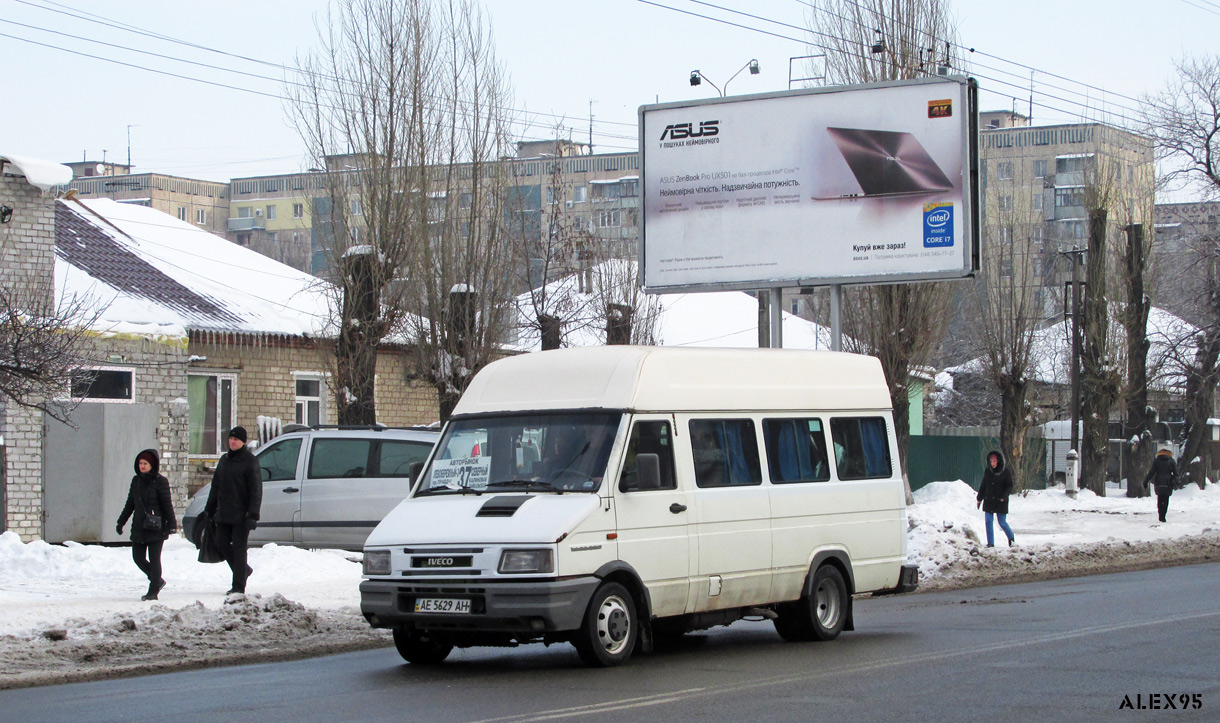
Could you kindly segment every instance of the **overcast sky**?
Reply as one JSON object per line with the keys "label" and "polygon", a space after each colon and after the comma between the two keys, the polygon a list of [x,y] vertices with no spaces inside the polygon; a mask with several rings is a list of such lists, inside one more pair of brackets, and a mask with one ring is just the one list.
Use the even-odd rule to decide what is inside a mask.
{"label": "overcast sky", "polygon": [[[85,3],[80,0],[0,0],[0,56],[7,71],[0,97],[0,152],[58,160],[127,160],[128,144],[135,169],[217,180],[303,170],[307,165],[299,138],[285,120],[282,80],[295,55],[310,50],[316,39],[315,16],[327,8],[327,0],[213,0],[201,3],[130,0]],[[760,75],[739,74],[728,87],[730,95],[788,89],[790,58],[817,52],[803,41],[810,0],[483,0],[493,24],[498,53],[511,72],[516,104],[534,124],[526,135],[543,138],[561,123],[577,140],[588,141],[591,111],[596,152],[635,150],[638,105],[715,96],[712,86],[690,87],[689,74],[696,67],[720,87],[752,58],[760,61]],[[1034,123],[1068,122],[1088,118],[1119,122],[1132,114],[1139,94],[1159,89],[1172,74],[1172,59],[1186,53],[1215,53],[1220,21],[1220,0],[1027,0],[1021,3],[955,0],[962,45],[974,49],[972,70],[984,90],[982,109],[1012,108],[1029,113],[1030,67],[1034,68]]]}

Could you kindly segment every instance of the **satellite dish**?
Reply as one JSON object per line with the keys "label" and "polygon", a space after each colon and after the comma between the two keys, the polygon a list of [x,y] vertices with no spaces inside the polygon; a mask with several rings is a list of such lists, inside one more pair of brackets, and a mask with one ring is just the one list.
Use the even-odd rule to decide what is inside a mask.
{"label": "satellite dish", "polygon": [[96,174],[100,175],[104,174],[105,170],[105,164],[101,163],[98,163],[95,168]]}

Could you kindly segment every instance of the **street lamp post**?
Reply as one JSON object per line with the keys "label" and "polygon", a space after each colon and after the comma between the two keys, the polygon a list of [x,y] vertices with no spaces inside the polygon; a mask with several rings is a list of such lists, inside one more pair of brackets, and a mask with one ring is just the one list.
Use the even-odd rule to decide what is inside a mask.
{"label": "street lamp post", "polygon": [[690,78],[690,86],[696,86],[700,85],[702,81],[706,81],[710,85],[724,98],[727,94],[727,89],[729,84],[742,72],[748,69],[751,75],[757,75],[760,71],[760,67],[757,59],[751,59],[731,77],[724,84],[723,89],[718,86],[698,69],[691,71]]}

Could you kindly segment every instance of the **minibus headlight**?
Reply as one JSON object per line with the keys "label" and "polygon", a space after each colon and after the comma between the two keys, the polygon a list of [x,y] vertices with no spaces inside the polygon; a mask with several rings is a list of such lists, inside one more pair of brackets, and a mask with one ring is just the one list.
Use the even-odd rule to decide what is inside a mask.
{"label": "minibus headlight", "polygon": [[554,572],[554,560],[552,550],[548,549],[528,549],[524,550],[503,550],[497,571],[502,574],[529,574],[550,573]]}
{"label": "minibus headlight", "polygon": [[391,574],[391,554],[389,550],[365,550],[363,558],[363,574],[367,576],[383,576]]}

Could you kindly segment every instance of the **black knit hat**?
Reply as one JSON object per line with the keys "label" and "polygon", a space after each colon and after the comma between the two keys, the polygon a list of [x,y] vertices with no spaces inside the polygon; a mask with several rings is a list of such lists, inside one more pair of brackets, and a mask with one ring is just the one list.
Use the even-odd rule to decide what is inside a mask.
{"label": "black knit hat", "polygon": [[247,441],[247,432],[244,427],[236,426],[230,432],[228,436],[232,438],[236,438],[245,444]]}

